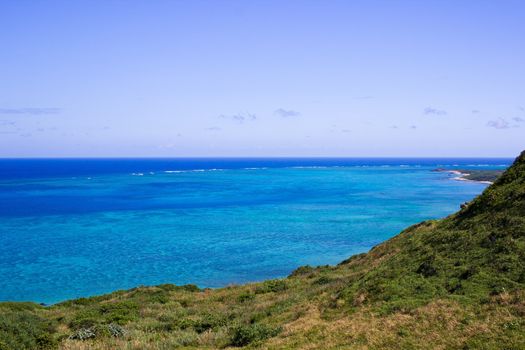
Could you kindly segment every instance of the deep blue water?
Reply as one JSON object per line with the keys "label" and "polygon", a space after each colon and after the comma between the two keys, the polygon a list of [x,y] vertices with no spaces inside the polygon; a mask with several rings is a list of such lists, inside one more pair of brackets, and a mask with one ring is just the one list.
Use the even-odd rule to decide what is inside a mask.
{"label": "deep blue water", "polygon": [[451,174],[431,171],[437,167],[456,169],[506,168],[512,159],[282,159],[45,159],[0,160],[0,300],[28,300],[48,303],[142,285],[166,283],[194,283],[202,287],[212,287],[285,276],[300,265],[334,264],[353,254],[366,251],[410,225],[426,219],[442,217],[456,211],[461,203],[479,194],[487,185],[451,180]]}

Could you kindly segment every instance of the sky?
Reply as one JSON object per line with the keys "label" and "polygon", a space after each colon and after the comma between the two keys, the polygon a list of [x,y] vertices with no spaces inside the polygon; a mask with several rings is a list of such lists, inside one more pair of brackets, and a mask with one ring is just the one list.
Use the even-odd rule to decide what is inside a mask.
{"label": "sky", "polygon": [[334,0],[243,1],[81,0],[76,1],[0,0],[0,157],[319,157],[513,157],[525,148],[525,1],[497,0],[382,1]]}

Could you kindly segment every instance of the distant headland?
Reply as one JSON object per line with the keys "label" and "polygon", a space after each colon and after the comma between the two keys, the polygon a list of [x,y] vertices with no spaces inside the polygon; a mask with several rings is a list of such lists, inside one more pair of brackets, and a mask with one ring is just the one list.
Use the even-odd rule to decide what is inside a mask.
{"label": "distant headland", "polygon": [[470,169],[466,170],[452,170],[444,168],[438,168],[433,171],[438,172],[447,172],[456,175],[453,179],[460,181],[468,181],[484,183],[488,184],[492,184],[498,178],[503,174],[504,170],[474,170]]}

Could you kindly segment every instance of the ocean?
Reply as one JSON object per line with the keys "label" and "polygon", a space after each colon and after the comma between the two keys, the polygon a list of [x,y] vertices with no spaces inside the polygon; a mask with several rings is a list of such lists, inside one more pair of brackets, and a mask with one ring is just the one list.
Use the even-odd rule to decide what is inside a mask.
{"label": "ocean", "polygon": [[395,235],[408,226],[424,220],[443,217],[456,211],[462,203],[478,195],[487,185],[478,183],[452,180],[451,173],[431,171],[436,168],[461,169],[503,169],[511,164],[512,159],[480,159],[306,158],[209,159],[0,159],[0,301],[35,301],[49,304],[77,297],[85,297],[138,286],[167,283],[196,284],[200,287],[217,287],[286,276],[300,265],[335,264],[354,254],[363,252]]}

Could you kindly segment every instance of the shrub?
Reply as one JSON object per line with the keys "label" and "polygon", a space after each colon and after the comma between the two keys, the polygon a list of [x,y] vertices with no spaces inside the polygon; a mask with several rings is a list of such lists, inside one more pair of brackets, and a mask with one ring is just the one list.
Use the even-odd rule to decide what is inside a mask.
{"label": "shrub", "polygon": [[434,259],[435,258],[431,257],[421,263],[416,272],[424,277],[429,277],[437,275],[437,271],[435,267],[434,266]]}
{"label": "shrub", "polygon": [[283,291],[287,289],[287,285],[285,281],[280,279],[277,279],[273,280],[266,281],[260,286],[256,287],[255,292],[256,294],[260,294],[272,292],[278,292]]}
{"label": "shrub", "polygon": [[157,287],[162,289],[166,291],[181,291],[194,292],[198,292],[202,290],[197,286],[193,284],[188,284],[180,286],[179,286],[172,284],[162,284],[157,286]]}
{"label": "shrub", "polygon": [[293,271],[292,272],[289,276],[289,277],[293,277],[310,274],[311,273],[314,271],[314,268],[309,265],[304,265],[306,266],[301,266]]}
{"label": "shrub", "polygon": [[231,346],[241,347],[257,342],[261,342],[280,333],[281,327],[275,328],[262,324],[252,324],[250,325],[240,325],[234,328],[233,328],[231,336]]}
{"label": "shrub", "polygon": [[127,332],[124,328],[119,325],[115,324],[109,324],[107,327],[110,334],[114,337],[123,337]]}
{"label": "shrub", "polygon": [[238,296],[237,300],[242,303],[248,301],[253,300],[255,297],[256,296],[248,292],[244,292]]}
{"label": "shrub", "polygon": [[79,329],[69,336],[69,339],[85,340],[97,337],[94,328],[82,328],[80,329]]}
{"label": "shrub", "polygon": [[226,325],[227,321],[226,317],[221,316],[216,314],[205,314],[198,320],[193,323],[194,330],[198,333],[202,333],[209,329],[213,329],[222,326]]}
{"label": "shrub", "polygon": [[136,303],[129,301],[123,301],[121,302],[117,302],[102,304],[99,309],[100,313],[105,316],[104,317],[106,323],[114,323],[122,325],[130,321],[135,320],[138,316],[138,306]]}
{"label": "shrub", "polygon": [[69,323],[69,327],[74,330],[77,330],[85,328],[89,328],[93,327],[98,324],[98,321],[94,318],[87,318],[80,317],[74,319]]}
{"label": "shrub", "polygon": [[331,283],[331,282],[335,280],[327,276],[321,276],[313,282],[313,284],[318,285],[323,285]]}
{"label": "shrub", "polygon": [[339,265],[345,265],[350,263],[361,258],[362,258],[366,256],[366,253],[361,253],[352,256],[342,261],[337,265],[341,266]]}
{"label": "shrub", "polygon": [[110,336],[115,337],[121,337],[125,336],[127,332],[124,328],[119,325],[115,324],[110,324],[108,325],[97,325],[92,327],[86,328],[81,328],[72,333],[68,338],[71,339],[82,340],[86,340],[98,337]]}
{"label": "shrub", "polygon": [[22,305],[14,311],[6,311],[5,304],[0,310],[1,315],[0,320],[0,349],[15,349],[19,350],[32,349],[52,349],[56,347],[57,343],[53,336],[55,332],[53,323],[38,316],[29,311],[30,307]]}

